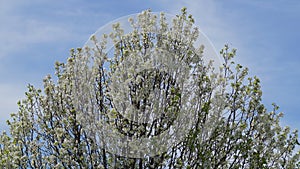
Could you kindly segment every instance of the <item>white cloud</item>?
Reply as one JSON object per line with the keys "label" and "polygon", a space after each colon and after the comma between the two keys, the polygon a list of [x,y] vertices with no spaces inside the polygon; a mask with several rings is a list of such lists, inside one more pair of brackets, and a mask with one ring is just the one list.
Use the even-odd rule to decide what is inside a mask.
{"label": "white cloud", "polygon": [[4,57],[8,57],[8,56],[16,51],[20,51],[25,48],[29,45],[34,43],[51,42],[59,41],[64,40],[69,40],[73,36],[68,29],[64,23],[50,22],[45,18],[46,20],[32,18],[27,16],[26,14],[18,11],[23,8],[24,3],[15,0],[13,1],[8,1],[4,5],[0,4],[0,23],[1,21],[0,34],[1,39],[0,42],[0,59]]}
{"label": "white cloud", "polygon": [[173,11],[174,13],[178,13],[182,7],[187,7],[188,12],[192,14],[196,22],[196,26],[197,24],[204,33],[205,33],[215,46],[217,51],[218,51],[222,48],[225,43],[228,43],[228,41],[236,41],[234,30],[228,28],[229,24],[224,22],[226,21],[222,19],[222,11],[219,7],[219,3],[214,0],[207,1],[205,0],[201,0],[197,1],[181,1],[175,5],[175,7]]}
{"label": "white cloud", "polygon": [[7,121],[10,117],[10,114],[14,112],[17,112],[18,108],[17,105],[17,101],[23,99],[22,97],[24,96],[25,87],[20,84],[13,84],[15,85],[9,84],[0,84],[0,117],[1,115],[0,122],[0,131],[5,130],[3,129],[7,130],[6,119]]}
{"label": "white cloud", "polygon": [[20,51],[25,48],[27,44],[46,42],[52,42],[69,39],[72,35],[61,25],[55,25],[40,21],[36,20],[23,20],[19,18],[11,16],[8,17],[6,22],[4,21],[5,25],[0,30],[0,36],[3,38],[0,42],[0,58],[6,57],[15,50],[19,50]]}

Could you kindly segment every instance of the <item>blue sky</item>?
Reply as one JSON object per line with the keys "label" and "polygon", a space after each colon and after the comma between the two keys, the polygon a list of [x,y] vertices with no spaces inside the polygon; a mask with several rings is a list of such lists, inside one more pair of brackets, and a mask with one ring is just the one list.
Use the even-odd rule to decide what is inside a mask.
{"label": "blue sky", "polygon": [[5,122],[9,117],[9,113],[17,111],[16,102],[23,98],[28,83],[41,87],[43,77],[54,72],[54,61],[65,61],[68,56],[70,48],[82,47],[92,33],[108,22],[125,15],[136,13],[149,8],[153,11],[163,11],[173,14],[178,14],[184,5],[194,17],[201,30],[207,35],[219,51],[226,42],[233,47],[238,49],[236,60],[243,65],[249,67],[251,75],[256,75],[262,80],[263,96],[263,101],[270,109],[272,101],[277,103],[285,114],[282,124],[300,129],[300,111],[298,107],[300,103],[300,57],[299,53],[300,35],[300,1],[296,0],[251,0],[246,1],[234,0],[225,1],[217,0],[128,0],[125,1],[108,0],[66,0],[62,1],[56,0],[0,0],[0,124],[0,131],[7,130]]}

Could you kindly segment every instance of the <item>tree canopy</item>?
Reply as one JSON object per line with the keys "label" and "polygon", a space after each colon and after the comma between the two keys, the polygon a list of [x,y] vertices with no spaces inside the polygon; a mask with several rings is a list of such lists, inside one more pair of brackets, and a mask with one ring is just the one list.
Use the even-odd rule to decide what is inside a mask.
{"label": "tree canopy", "polygon": [[[275,103],[272,110],[267,111],[262,101],[262,94],[259,77],[249,77],[247,68],[235,63],[236,49],[230,49],[227,44],[219,53],[224,62],[217,68],[213,61],[205,63],[205,45],[195,46],[200,31],[194,25],[194,18],[186,13],[186,9],[182,9],[181,13],[173,18],[169,24],[164,13],[157,15],[148,10],[141,12],[136,19],[129,19],[133,30],[126,34],[119,23],[114,24],[110,34],[105,34],[100,38],[93,35],[90,40],[93,45],[82,48],[72,49],[66,63],[55,63],[55,78],[49,75],[44,78],[42,90],[29,84],[26,98],[18,102],[19,110],[12,114],[8,124],[11,131],[0,136],[0,168],[192,168],[300,168],[300,151],[295,148],[298,144],[298,131],[279,125],[283,113],[278,112],[278,107]],[[107,51],[107,41],[113,41],[113,50]]]}

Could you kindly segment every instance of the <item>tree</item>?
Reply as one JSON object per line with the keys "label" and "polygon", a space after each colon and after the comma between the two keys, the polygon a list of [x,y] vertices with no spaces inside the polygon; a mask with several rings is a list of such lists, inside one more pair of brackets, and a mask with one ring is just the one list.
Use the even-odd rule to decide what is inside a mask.
{"label": "tree", "polygon": [[[268,112],[261,101],[262,93],[260,85],[260,80],[256,77],[248,77],[248,69],[232,62],[237,50],[229,48],[227,44],[220,52],[225,61],[218,71],[211,62],[207,65],[203,60],[204,46],[195,47],[194,44],[199,34],[198,30],[193,27],[194,19],[183,9],[180,15],[175,17],[171,26],[167,24],[165,16],[161,14],[159,19],[149,11],[145,11],[140,14],[137,21],[131,20],[134,29],[129,34],[125,34],[119,24],[115,24],[110,35],[104,35],[100,41],[94,35],[91,39],[95,47],[72,50],[66,63],[55,63],[56,81],[49,75],[43,80],[44,84],[43,91],[29,84],[25,99],[18,102],[19,111],[11,115],[12,119],[8,122],[10,133],[2,133],[0,140],[0,168],[299,168],[300,150],[296,151],[298,131],[290,132],[290,127],[280,127],[279,122],[283,114],[278,112],[278,106],[274,104],[272,111]],[[115,146],[120,140],[111,136],[109,132],[117,132],[128,139],[154,138],[162,134],[167,133],[162,139],[177,132],[168,130],[175,125],[180,132],[186,132],[177,140],[171,140],[171,147],[160,147],[162,151],[158,151],[154,148],[160,144],[142,144],[136,149],[129,147],[134,153],[127,151],[126,147]],[[105,49],[108,38],[114,42],[113,57],[109,56]],[[131,156],[148,146],[152,146],[154,154],[148,153]],[[192,118],[191,125],[178,124],[177,118],[188,120]],[[140,64],[139,71],[134,67]],[[151,113],[157,115],[152,118]]]}

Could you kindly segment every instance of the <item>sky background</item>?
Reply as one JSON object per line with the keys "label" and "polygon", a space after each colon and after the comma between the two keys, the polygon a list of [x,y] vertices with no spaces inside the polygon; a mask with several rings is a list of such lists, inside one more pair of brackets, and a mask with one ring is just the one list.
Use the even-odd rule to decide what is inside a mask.
{"label": "sky background", "polygon": [[150,9],[155,12],[163,11],[172,14],[180,13],[181,7],[187,7],[189,13],[193,15],[199,28],[207,35],[218,51],[226,44],[238,49],[237,56],[235,60],[245,66],[249,67],[251,76],[257,75],[261,80],[263,95],[263,101],[269,109],[274,101],[280,106],[280,111],[286,113],[281,124],[291,126],[292,129],[300,128],[300,112],[299,108],[300,102],[300,47],[300,0],[230,0],[226,1],[218,0],[128,0],[121,1],[113,0],[28,0],[0,0],[0,121],[0,131],[8,130],[6,123],[10,113],[18,110],[16,102],[25,97],[26,86],[30,83],[38,87],[42,87],[42,79],[48,74],[53,74],[55,61],[65,62],[71,48],[82,47],[88,39],[98,28],[111,21],[120,17]]}

